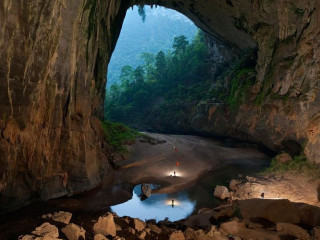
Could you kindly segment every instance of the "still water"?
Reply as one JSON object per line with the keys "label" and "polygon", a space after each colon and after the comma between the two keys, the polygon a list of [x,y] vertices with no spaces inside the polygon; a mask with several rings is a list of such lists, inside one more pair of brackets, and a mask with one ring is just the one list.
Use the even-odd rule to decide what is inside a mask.
{"label": "still water", "polygon": [[[143,219],[156,219],[157,221],[165,219],[167,216],[171,221],[175,221],[186,217],[191,214],[194,210],[196,205],[196,201],[190,199],[187,192],[183,191],[175,193],[169,194],[153,194],[148,198],[144,200],[140,200],[141,192],[141,185],[136,185],[133,191],[133,195],[132,199],[124,203],[111,207],[112,211],[116,212],[120,216],[128,216]],[[153,189],[158,186],[152,185],[151,186]],[[174,200],[174,205],[172,205],[172,200]]]}
{"label": "still water", "polygon": [[[155,219],[159,221],[167,218],[171,221],[176,221],[187,217],[202,208],[213,208],[224,202],[213,197],[213,192],[216,185],[223,185],[227,186],[230,179],[237,177],[239,174],[244,175],[253,175],[261,170],[266,166],[254,166],[232,165],[228,165],[221,168],[209,172],[201,178],[201,179],[188,189],[174,193],[168,194],[153,194],[148,198],[144,200],[140,200],[141,192],[141,185],[137,185],[133,190],[133,195],[132,199],[124,203],[116,205],[111,207],[111,210],[121,216],[129,216],[135,218],[139,218],[143,220],[150,219]],[[153,189],[161,186],[151,185]],[[174,206],[172,206],[172,200],[174,200]]]}

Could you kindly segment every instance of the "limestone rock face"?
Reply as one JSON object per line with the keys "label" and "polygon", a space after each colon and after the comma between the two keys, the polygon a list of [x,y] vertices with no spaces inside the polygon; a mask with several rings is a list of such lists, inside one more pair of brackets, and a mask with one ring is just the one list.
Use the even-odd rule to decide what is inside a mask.
{"label": "limestone rock face", "polygon": [[[0,184],[0,212],[10,211],[36,200],[45,200],[88,190],[98,185],[104,177],[108,177],[108,167],[107,157],[102,151],[103,139],[100,121],[103,115],[103,104],[105,96],[106,69],[117,40],[127,8],[134,4],[158,4],[175,9],[186,15],[205,31],[214,42],[209,43],[213,60],[222,63],[240,53],[249,49],[257,49],[256,83],[249,89],[252,97],[235,109],[230,109],[224,104],[200,104],[187,120],[188,125],[185,130],[228,136],[259,142],[272,149],[277,150],[283,148],[288,141],[293,141],[306,148],[302,149],[310,161],[320,162],[320,98],[319,87],[320,69],[319,65],[320,11],[320,2],[316,0],[270,1],[245,0],[241,1],[172,0],[154,1],[100,0],[94,1],[82,0],[52,1],[44,0],[24,2],[4,0],[0,4]],[[178,123],[177,128],[182,129]]]}

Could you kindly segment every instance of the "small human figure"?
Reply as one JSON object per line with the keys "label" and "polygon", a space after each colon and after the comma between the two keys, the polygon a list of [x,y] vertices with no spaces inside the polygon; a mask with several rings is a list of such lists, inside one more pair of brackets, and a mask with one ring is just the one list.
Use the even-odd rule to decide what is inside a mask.
{"label": "small human figure", "polygon": [[176,176],[176,172],[174,170],[174,176]]}
{"label": "small human figure", "polygon": [[178,152],[177,148],[174,146],[174,151]]}
{"label": "small human figure", "polygon": [[172,200],[172,205],[171,203],[173,209],[174,205],[174,200]]}
{"label": "small human figure", "polygon": [[262,193],[261,196],[262,199],[264,199],[264,193]]}

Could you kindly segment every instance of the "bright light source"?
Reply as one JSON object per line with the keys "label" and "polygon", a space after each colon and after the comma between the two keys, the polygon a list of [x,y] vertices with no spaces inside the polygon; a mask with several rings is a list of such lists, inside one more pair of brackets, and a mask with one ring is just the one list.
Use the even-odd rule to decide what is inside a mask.
{"label": "bright light source", "polygon": [[179,206],[181,204],[178,200],[172,199],[170,200],[166,200],[165,204],[169,206],[175,207],[173,206]]}
{"label": "bright light source", "polygon": [[168,176],[175,177],[182,177],[182,173],[181,172],[173,171],[168,171],[170,172],[166,172],[167,177]]}

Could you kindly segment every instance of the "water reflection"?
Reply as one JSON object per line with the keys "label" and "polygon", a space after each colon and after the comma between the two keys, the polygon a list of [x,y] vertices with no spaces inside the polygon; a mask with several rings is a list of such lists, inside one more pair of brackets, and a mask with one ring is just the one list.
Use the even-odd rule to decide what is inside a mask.
{"label": "water reflection", "polygon": [[[193,212],[196,205],[196,201],[190,200],[188,194],[183,191],[175,193],[169,194],[153,194],[148,198],[142,201],[140,200],[141,192],[141,185],[137,185],[133,191],[133,195],[132,199],[124,203],[117,205],[111,207],[111,210],[115,212],[120,216],[128,216],[136,218],[139,218],[143,220],[148,219],[155,219],[158,221],[165,219],[167,217],[171,221],[176,221],[187,217]],[[152,189],[157,186],[152,185]],[[172,204],[172,200],[174,200],[174,204]]]}
{"label": "water reflection", "polygon": [[[170,194],[154,194],[145,200],[141,201],[139,196],[142,194],[141,189],[141,185],[136,186],[133,191],[133,198],[127,202],[111,207],[112,211],[116,212],[120,216],[128,216],[143,219],[141,220],[150,219],[156,219],[157,221],[162,220],[167,217],[172,221],[180,220],[187,217],[194,212],[196,212],[202,208],[213,208],[223,204],[223,201],[213,197],[213,192],[216,185],[221,185],[228,186],[229,180],[236,177],[240,174],[244,176],[249,175],[254,176],[254,173],[260,172],[266,165],[262,164],[253,166],[231,164],[227,164],[222,167],[209,172],[200,179],[192,186],[186,190]],[[158,186],[152,185],[153,190]],[[174,200],[174,204],[172,204],[172,200]]]}

